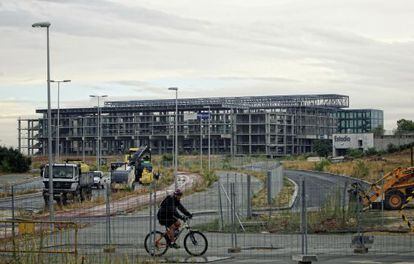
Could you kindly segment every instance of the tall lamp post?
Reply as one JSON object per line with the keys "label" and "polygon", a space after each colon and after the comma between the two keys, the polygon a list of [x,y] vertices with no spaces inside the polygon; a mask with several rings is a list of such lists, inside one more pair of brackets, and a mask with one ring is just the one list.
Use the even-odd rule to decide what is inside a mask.
{"label": "tall lamp post", "polygon": [[90,95],[91,98],[97,98],[98,102],[97,107],[98,114],[97,119],[97,158],[97,170],[100,171],[101,150],[101,119],[100,102],[100,98],[104,98],[109,96],[107,95]]}
{"label": "tall lamp post", "polygon": [[176,87],[169,87],[168,90],[176,91],[175,92],[176,97],[175,100],[175,145],[174,166],[174,181],[175,189],[179,188],[178,187],[177,182],[177,177],[178,159],[178,88]]}
{"label": "tall lamp post", "polygon": [[60,154],[60,142],[59,144],[60,136],[60,83],[65,82],[71,82],[71,80],[50,80],[50,82],[56,83],[58,84],[57,97],[57,119],[56,138],[56,145],[55,162],[59,162]]}
{"label": "tall lamp post", "polygon": [[51,127],[51,109],[50,86],[50,61],[49,34],[49,30],[51,23],[49,22],[41,22],[32,24],[32,27],[37,28],[46,28],[47,40],[47,102],[48,104],[47,117],[48,151],[48,161],[49,167],[48,165],[49,179],[49,203],[50,221],[54,221],[53,194],[53,181],[52,158],[52,137],[51,132],[52,134]]}
{"label": "tall lamp post", "polygon": [[210,174],[211,168],[211,149],[210,138],[211,136],[210,131],[210,127],[211,111],[211,107],[209,106],[205,106],[204,108],[208,109],[208,170]]}

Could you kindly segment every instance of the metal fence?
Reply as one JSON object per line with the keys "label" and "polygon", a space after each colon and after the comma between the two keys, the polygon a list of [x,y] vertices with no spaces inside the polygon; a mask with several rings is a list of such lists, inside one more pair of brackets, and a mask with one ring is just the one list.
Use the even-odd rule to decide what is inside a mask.
{"label": "metal fence", "polygon": [[[331,255],[351,255],[363,249],[376,254],[399,253],[410,253],[414,248],[414,237],[398,211],[364,210],[348,192],[352,179],[341,176],[324,174],[313,172],[285,170],[278,162],[257,162],[249,165],[250,159],[233,164],[227,170],[229,159],[223,158],[221,164],[218,160],[214,164],[218,180],[208,186],[199,185],[201,178],[195,173],[180,173],[178,182],[180,188],[187,192],[181,203],[195,215],[190,224],[205,234],[208,240],[208,249],[204,256],[208,258],[225,258],[233,255],[239,258],[271,258],[275,256],[286,257],[301,253]],[[160,203],[173,189],[172,183],[163,187],[156,185],[144,186],[131,193],[112,193],[109,188],[93,190],[92,201],[81,203],[70,203],[65,206],[56,204],[56,225],[71,222],[73,226],[66,226],[59,232],[54,229],[46,229],[48,216],[41,193],[41,178],[27,183],[1,186],[2,194],[0,201],[0,253],[9,258],[28,254],[20,250],[13,250],[11,238],[12,226],[19,228],[21,222],[36,224],[29,241],[47,241],[45,248],[71,253],[76,248],[76,258],[90,259],[95,258],[137,258],[145,259],[152,258],[143,245],[146,235],[154,230],[165,231],[156,218],[156,212]],[[186,260],[190,257],[184,249],[169,249],[163,257]],[[405,213],[410,219],[414,214],[409,207]],[[19,239],[19,249],[24,247],[24,240]],[[180,236],[178,243],[182,246],[184,236]],[[55,242],[61,240],[66,243],[53,243],[53,238]],[[44,228],[45,232],[38,232],[39,228]],[[195,163],[180,166],[195,166]],[[52,251],[47,255],[54,255]]]}

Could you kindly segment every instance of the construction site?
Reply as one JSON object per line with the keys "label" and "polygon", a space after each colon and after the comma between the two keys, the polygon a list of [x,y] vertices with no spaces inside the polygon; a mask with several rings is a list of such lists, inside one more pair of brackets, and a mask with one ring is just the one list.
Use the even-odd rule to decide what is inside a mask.
{"label": "construction site", "polygon": [[[277,157],[312,152],[312,141],[316,139],[330,139],[337,130],[337,120],[334,113],[349,107],[349,96],[334,94],[312,95],[265,96],[229,97],[195,98],[180,99],[121,101],[106,101],[101,107],[72,108],[52,109],[52,123],[53,150],[59,149],[60,155],[88,156],[96,154],[98,130],[102,140],[101,151],[103,155],[112,155],[122,153],[130,147],[148,145],[155,154],[172,153],[174,148],[174,128],[176,106],[178,110],[178,153],[183,154],[194,154],[208,151],[208,137],[210,141],[211,154],[252,155],[264,155]],[[46,155],[48,138],[47,131],[47,109],[38,109],[39,118],[18,118],[18,149],[30,155]],[[59,147],[55,148],[58,141]]]}

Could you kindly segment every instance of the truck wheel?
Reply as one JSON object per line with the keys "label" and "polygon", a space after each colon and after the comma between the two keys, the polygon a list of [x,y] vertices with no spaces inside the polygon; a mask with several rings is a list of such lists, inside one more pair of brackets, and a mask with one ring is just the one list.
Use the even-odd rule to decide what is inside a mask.
{"label": "truck wheel", "polygon": [[91,189],[87,192],[86,197],[87,200],[92,200],[92,189]]}
{"label": "truck wheel", "polygon": [[68,204],[67,199],[67,197],[65,193],[61,198],[62,205],[64,205],[64,206]]}
{"label": "truck wheel", "polygon": [[45,205],[45,207],[48,207],[49,205],[49,196],[43,196]]}
{"label": "truck wheel", "polygon": [[80,194],[80,199],[82,203],[86,198],[86,193],[85,189],[81,189]]}
{"label": "truck wheel", "polygon": [[405,202],[404,195],[399,191],[393,191],[386,193],[385,199],[385,203],[386,209],[391,210],[399,210]]}

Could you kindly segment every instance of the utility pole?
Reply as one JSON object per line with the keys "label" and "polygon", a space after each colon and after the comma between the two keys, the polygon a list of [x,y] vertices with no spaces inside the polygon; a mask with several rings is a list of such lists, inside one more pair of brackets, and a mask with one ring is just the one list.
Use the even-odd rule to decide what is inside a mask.
{"label": "utility pole", "polygon": [[167,89],[175,91],[176,98],[175,99],[175,142],[174,146],[175,145],[174,172],[174,181],[175,191],[178,187],[177,179],[178,163],[178,88],[176,87],[171,87]]}
{"label": "utility pole", "polygon": [[97,170],[100,171],[101,155],[101,135],[102,137],[101,128],[101,117],[100,102],[100,98],[104,98],[109,96],[107,95],[90,95],[91,98],[97,98],[98,102],[97,107],[98,116],[97,114],[97,154],[96,152],[97,158]]}
{"label": "utility pole", "polygon": [[58,84],[57,97],[57,116],[56,135],[56,145],[55,162],[59,162],[60,156],[60,142],[59,144],[60,136],[60,83],[63,82],[71,82],[71,80],[50,80],[50,82],[55,82]]}

